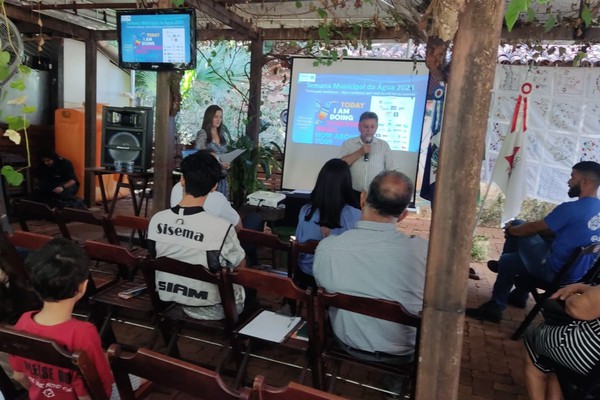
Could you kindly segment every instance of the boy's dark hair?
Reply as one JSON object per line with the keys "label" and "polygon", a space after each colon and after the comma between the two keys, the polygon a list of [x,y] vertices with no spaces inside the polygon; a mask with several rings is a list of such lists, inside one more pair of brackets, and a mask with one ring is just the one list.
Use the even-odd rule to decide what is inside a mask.
{"label": "boy's dark hair", "polygon": [[581,161],[573,166],[572,169],[581,173],[585,175],[589,178],[593,180],[598,184],[600,184],[600,164],[596,162],[592,161]]}
{"label": "boy's dark hair", "polygon": [[410,178],[404,174],[398,171],[383,171],[376,176],[370,184],[366,201],[369,206],[374,209],[382,216],[399,217],[410,203],[413,193],[413,184]]}
{"label": "boy's dark hair", "polygon": [[207,150],[199,150],[199,151],[183,159],[181,164],[181,168],[185,181],[185,192],[194,197],[206,196],[215,185],[221,179],[221,166],[215,157]]}
{"label": "boy's dark hair", "polygon": [[38,250],[30,253],[26,259],[25,264],[29,271],[34,289],[43,301],[54,302],[74,297],[79,287],[89,277],[89,258],[81,246],[73,241],[62,238],[56,238],[51,240]]}

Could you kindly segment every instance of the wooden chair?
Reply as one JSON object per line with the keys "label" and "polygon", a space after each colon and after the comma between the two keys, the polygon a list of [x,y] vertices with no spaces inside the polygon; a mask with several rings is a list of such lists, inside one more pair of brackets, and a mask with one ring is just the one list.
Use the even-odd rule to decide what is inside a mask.
{"label": "wooden chair", "polygon": [[[54,224],[57,223],[55,214],[53,209],[46,204],[29,200],[21,199],[13,202],[13,208],[18,220],[20,226],[23,231],[31,231],[32,226],[27,222],[36,219],[40,219],[49,221]],[[48,231],[48,234],[52,236],[57,236],[61,233],[57,225],[55,229]]]}
{"label": "wooden chair", "polygon": [[37,336],[17,331],[11,328],[4,326],[0,326],[0,352],[6,353],[16,356],[70,370],[80,375],[91,397],[96,400],[104,400],[109,398],[105,392],[95,367],[91,362],[86,353],[82,351],[69,352],[51,340]]}
{"label": "wooden chair", "polygon": [[[163,319],[159,326],[167,346],[165,354],[179,357],[179,352],[177,345],[178,336],[185,325],[199,326],[205,329],[214,329],[221,330],[226,338],[231,340],[233,329],[237,326],[239,318],[236,308],[233,290],[230,281],[226,282],[223,278],[223,270],[213,274],[205,267],[184,262],[165,257],[160,257],[154,260],[147,260],[141,265],[155,313]],[[180,304],[162,301],[157,290],[155,278],[157,271],[164,272],[189,278],[214,284],[218,286],[225,317],[221,320],[201,320],[192,318],[186,315]],[[240,351],[232,340],[232,345],[236,359],[239,363]],[[225,360],[224,356],[221,361]]]}
{"label": "wooden chair", "polygon": [[124,247],[93,241],[87,241],[83,246],[91,259],[117,265],[120,271],[120,275],[129,277],[89,297],[92,308],[90,319],[99,327],[99,333],[101,337],[109,342],[115,342],[115,337],[111,327],[111,320],[120,310],[125,309],[144,315],[151,315],[153,309],[150,296],[146,293],[127,299],[119,297],[119,293],[146,284],[142,276],[136,277],[136,272],[146,258],[133,255]]}
{"label": "wooden chair", "polygon": [[544,301],[548,298],[562,286],[564,286],[564,280],[568,275],[572,267],[578,264],[584,258],[592,259],[590,268],[581,280],[583,282],[588,282],[594,280],[600,271],[600,244],[589,244],[591,245],[576,249],[563,265],[552,282],[546,282],[540,279],[536,279],[532,277],[518,277],[521,281],[521,285],[529,286],[531,294],[535,302],[534,306],[519,326],[512,336],[512,340],[519,340],[527,328],[542,309]]}
{"label": "wooden chair", "polygon": [[[108,355],[116,383],[121,399],[126,400],[132,400],[145,398],[156,390],[158,386],[166,387],[199,399],[212,399],[227,400],[242,399],[249,400],[251,396],[251,389],[243,388],[238,391],[231,390],[227,387],[218,373],[187,362],[160,354],[140,347],[134,355],[123,355],[119,345],[113,344],[108,350]],[[137,376],[146,380],[135,392],[130,383],[129,374]],[[172,393],[170,398],[174,398],[177,394]]]}
{"label": "wooden chair", "polygon": [[[10,239],[15,235],[9,236],[4,230],[0,234],[0,259],[3,264],[3,270],[8,276],[10,284],[2,287],[2,295],[8,303],[12,303],[13,306],[8,308],[5,313],[0,313],[0,321],[14,323],[20,316],[23,312],[31,310],[40,309],[42,304],[39,298],[35,292],[27,269],[24,262],[24,254],[20,253]],[[25,232],[25,234],[46,237],[51,240],[53,237]]]}
{"label": "wooden chair", "polygon": [[[118,240],[122,243],[121,236],[119,235],[118,228],[122,228],[130,232],[125,236],[128,238],[127,245],[132,252],[145,252],[147,248],[147,237],[149,222],[148,218],[138,216],[122,215],[113,215],[109,221],[111,222],[117,235]],[[135,237],[137,232],[137,238]]]}
{"label": "wooden chair", "polygon": [[320,241],[316,240],[310,240],[304,243],[300,243],[294,238],[291,245],[292,247],[291,254],[293,265],[293,272],[292,277],[295,278],[296,276],[296,272],[299,268],[298,264],[299,258],[301,254],[309,254],[314,255],[317,247]]}
{"label": "wooden chair", "polygon": [[[119,245],[119,240],[113,226],[106,216],[96,214],[90,211],[70,208],[65,208],[61,210],[58,209],[54,210],[55,217],[63,237],[83,243],[87,240],[99,240],[101,234],[108,243]],[[75,224],[72,223],[86,224],[86,228],[84,236],[74,231]],[[97,226],[101,229],[96,231],[94,236],[89,236],[90,232],[87,225]]]}
{"label": "wooden chair", "polygon": [[254,400],[342,400],[345,398],[294,382],[291,382],[287,385],[283,387],[276,387],[268,385],[264,383],[264,376],[258,375],[255,379],[253,385],[253,396]]}
{"label": "wooden chair", "polygon": [[[323,388],[326,380],[325,358],[333,361],[334,367],[331,373],[331,379],[328,389],[329,393],[333,391],[342,361],[358,364],[365,367],[405,377],[404,382],[410,383],[414,394],[416,379],[416,360],[418,360],[418,348],[420,332],[421,317],[410,313],[400,303],[381,299],[369,298],[338,293],[327,293],[320,287],[317,292],[317,311],[318,343],[317,352],[319,360],[320,384]],[[374,361],[367,361],[352,355],[337,346],[328,330],[329,326],[326,313],[329,307],[336,308],[416,328],[416,335],[415,350],[413,361],[405,364],[397,365]]]}
{"label": "wooden chair", "polygon": [[[316,334],[314,326],[314,304],[311,289],[304,291],[295,285],[290,278],[281,276],[270,272],[256,270],[248,268],[239,268],[232,271],[228,271],[225,278],[233,284],[238,284],[248,288],[253,288],[259,293],[277,297],[281,297],[307,304],[307,315],[303,322],[307,325],[308,341],[288,337],[282,344],[267,341],[257,337],[246,336],[240,333],[243,325],[234,331],[234,339],[240,343],[248,339],[247,347],[236,377],[236,387],[240,386],[245,377],[247,365],[254,346],[258,341],[263,344],[280,345],[305,353],[307,358],[307,362],[300,377],[300,381],[303,381],[307,366],[311,367],[313,374],[313,383],[318,382],[318,378],[315,353]],[[261,309],[245,322],[249,323],[263,311]]]}
{"label": "wooden chair", "polygon": [[40,248],[54,238],[51,236],[33,232],[23,231],[14,231],[8,238],[8,239],[15,247],[19,247],[30,250],[36,250]]}
{"label": "wooden chair", "polygon": [[245,246],[254,246],[258,248],[267,248],[272,250],[270,251],[279,251],[284,252],[287,256],[287,276],[292,278],[294,264],[291,255],[291,244],[289,241],[285,242],[281,241],[278,236],[272,234],[246,229],[241,229],[237,234],[240,243]]}
{"label": "wooden chair", "polygon": [[[120,279],[120,275],[112,272],[91,267],[90,270],[90,278],[84,298],[80,305],[87,301],[89,297],[95,294],[99,291],[104,290],[117,283]],[[28,250],[38,250],[48,242],[54,238],[54,237],[37,233],[22,231],[14,231],[12,235],[6,237],[13,246]],[[29,281],[29,276],[24,264],[23,257],[18,255],[16,248],[10,257],[14,260],[13,264],[21,270],[21,275],[26,276],[26,281]],[[129,271],[123,266],[116,268],[121,268],[120,273],[125,277],[129,277]],[[103,261],[101,257],[96,258],[88,252],[91,260],[98,262]]]}

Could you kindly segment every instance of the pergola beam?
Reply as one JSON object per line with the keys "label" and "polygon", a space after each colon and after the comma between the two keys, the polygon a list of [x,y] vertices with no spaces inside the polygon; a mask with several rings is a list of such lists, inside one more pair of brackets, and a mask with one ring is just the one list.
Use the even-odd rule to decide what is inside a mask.
{"label": "pergola beam", "polygon": [[225,6],[213,0],[187,0],[186,4],[213,18],[230,27],[234,30],[246,36],[248,40],[253,40],[258,39],[259,35],[255,27],[241,17],[225,7]]}
{"label": "pergola beam", "polygon": [[38,18],[41,18],[43,26],[41,28],[42,34],[46,30],[57,32],[76,38],[84,40],[92,37],[92,31],[77,25],[52,17],[35,12],[26,8],[12,5],[8,3],[5,3],[6,14],[8,18],[14,21],[21,21],[36,25],[38,22]]}
{"label": "pergola beam", "polygon": [[49,10],[70,10],[93,9],[135,9],[139,8],[136,2],[132,2],[130,3],[82,3],[60,4],[43,4],[35,3],[29,4],[32,11]]}

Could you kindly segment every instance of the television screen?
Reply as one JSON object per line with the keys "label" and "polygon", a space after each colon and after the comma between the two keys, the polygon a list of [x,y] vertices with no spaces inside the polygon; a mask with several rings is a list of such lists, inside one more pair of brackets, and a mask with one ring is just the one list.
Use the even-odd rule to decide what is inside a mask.
{"label": "television screen", "polygon": [[164,9],[121,11],[117,12],[117,22],[119,53],[119,66],[122,68],[138,70],[179,70],[194,69],[196,62],[196,21],[194,9],[181,8],[183,9]]}

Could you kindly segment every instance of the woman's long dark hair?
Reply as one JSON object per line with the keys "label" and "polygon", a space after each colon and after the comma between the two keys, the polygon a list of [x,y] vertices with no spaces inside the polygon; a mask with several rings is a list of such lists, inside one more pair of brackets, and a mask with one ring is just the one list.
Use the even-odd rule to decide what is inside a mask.
{"label": "woman's long dark hair", "polygon": [[[223,112],[222,108],[216,105],[210,105],[205,111],[202,124],[202,128],[207,134],[206,144],[212,143],[212,135],[211,131],[213,118],[214,118],[215,114],[219,111]],[[226,145],[226,140],[223,133],[223,129],[224,125],[222,121],[220,126],[216,129],[220,140],[220,145]]]}
{"label": "woman's long dark hair", "polygon": [[341,227],[340,220],[342,210],[346,204],[359,208],[353,193],[350,169],[347,163],[340,159],[332,159],[327,161],[320,171],[314,188],[310,196],[309,211],[304,220],[310,221],[315,211],[319,209],[319,221],[315,222],[319,225],[333,229]]}

